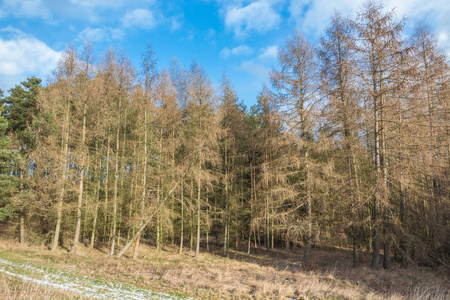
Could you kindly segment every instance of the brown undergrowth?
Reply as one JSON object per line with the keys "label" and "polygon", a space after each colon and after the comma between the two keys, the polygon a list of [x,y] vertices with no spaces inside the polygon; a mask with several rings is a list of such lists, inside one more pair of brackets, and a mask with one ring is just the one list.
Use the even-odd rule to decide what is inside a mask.
{"label": "brown undergrowth", "polygon": [[[13,260],[33,263],[39,265],[113,281],[118,281],[157,291],[206,299],[393,299],[446,299],[450,298],[449,276],[442,270],[432,270],[428,268],[414,266],[409,269],[400,269],[395,263],[391,270],[374,271],[366,267],[351,269],[351,252],[344,249],[318,250],[314,248],[313,259],[318,268],[313,271],[304,271],[301,262],[302,257],[301,252],[282,249],[275,249],[268,253],[261,249],[254,249],[250,257],[241,252],[231,251],[229,257],[223,257],[210,253],[202,253],[197,260],[190,251],[181,255],[177,254],[177,249],[168,248],[158,251],[143,243],[138,260],[131,260],[131,252],[119,259],[106,255],[106,249],[97,249],[93,251],[81,246],[78,255],[72,255],[63,250],[52,253],[43,247],[29,246],[20,246],[14,242],[2,241],[0,245],[0,256]],[[8,282],[2,279],[2,285]]]}
{"label": "brown undergrowth", "polygon": [[37,285],[39,284],[27,282],[19,278],[12,277],[6,276],[0,272],[0,299],[17,300],[35,300],[58,299],[70,300],[81,299],[87,299],[87,298],[75,293],[63,291],[48,287]]}

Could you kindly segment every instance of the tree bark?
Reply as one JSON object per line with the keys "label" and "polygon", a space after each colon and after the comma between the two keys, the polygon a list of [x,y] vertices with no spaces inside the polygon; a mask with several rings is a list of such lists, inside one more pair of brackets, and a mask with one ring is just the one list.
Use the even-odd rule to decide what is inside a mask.
{"label": "tree bark", "polygon": [[61,153],[61,163],[60,167],[61,171],[61,190],[58,198],[57,211],[57,219],[54,237],[52,246],[51,251],[55,251],[57,249],[60,233],[62,218],[62,213],[63,205],[65,190],[66,180],[68,168],[67,163],[68,165],[68,158],[69,136],[70,109],[70,98],[67,99],[66,118],[65,123],[63,129],[65,132],[63,130],[63,145]]}
{"label": "tree bark", "polygon": [[184,187],[185,181],[184,183],[184,178],[182,178],[181,197],[181,222],[180,237],[179,254],[182,254],[183,249],[184,237]]}
{"label": "tree bark", "polygon": [[[141,199],[141,203],[140,214],[142,219],[143,217],[145,205],[146,192],[147,172],[148,147],[147,145],[148,141],[147,115],[147,108],[144,103],[144,149],[143,170],[143,187]],[[133,255],[133,259],[137,259],[139,249],[140,233],[136,236],[135,245],[135,247]]]}
{"label": "tree bark", "polygon": [[201,214],[200,216],[201,210],[201,176],[202,166],[201,162],[202,156],[201,149],[200,151],[199,156],[198,174],[197,195],[197,236],[196,243],[195,258],[198,258],[199,254],[200,246],[201,230]]}
{"label": "tree bark", "polygon": [[85,151],[86,129],[86,120],[87,108],[87,104],[85,101],[83,109],[83,116],[82,139],[81,146],[82,148],[80,168],[80,174],[79,191],[77,209],[77,220],[75,234],[72,248],[70,252],[72,253],[76,253],[79,242],[79,238],[81,229],[82,205],[83,195],[84,180],[85,166],[85,158],[86,154]]}
{"label": "tree bark", "polygon": [[[24,230],[25,232],[24,226],[25,228],[24,221],[24,212],[22,212],[20,218],[20,229],[19,242],[20,244],[24,244],[25,242],[25,235]],[[23,191],[23,167],[20,167],[19,170],[20,188],[20,193],[24,192]]]}
{"label": "tree bark", "polygon": [[[119,138],[120,130],[120,117],[119,115],[117,121],[116,142],[115,165],[114,191],[113,206],[113,222],[112,227],[113,225],[111,236],[111,242],[110,255],[114,255],[116,238],[117,224],[117,213],[118,197],[119,163],[119,152],[120,142]],[[118,111],[120,114],[122,96],[119,96],[119,100]]]}
{"label": "tree bark", "polygon": [[[312,237],[312,204],[311,193],[309,167],[308,162],[306,165],[306,175],[307,177],[305,183],[306,190],[307,196],[306,194],[307,206],[307,227],[306,246],[304,252],[304,262],[306,269],[310,269],[311,267],[311,259]],[[308,159],[308,152],[305,153],[305,158]]]}
{"label": "tree bark", "polygon": [[109,180],[109,176],[110,156],[110,136],[108,136],[107,143],[107,150],[106,165],[105,178],[104,183],[105,193],[104,214],[104,226],[103,235],[104,233],[103,239],[104,243],[106,240],[108,235],[107,231],[108,215],[109,206],[108,208],[109,202],[109,186],[108,184]]}
{"label": "tree bark", "polygon": [[400,180],[400,220],[402,228],[401,239],[400,239],[401,261],[401,267],[403,268],[407,268],[408,266],[409,249],[407,239],[405,235],[407,220],[407,205],[403,182],[403,175],[401,175]]}
{"label": "tree bark", "polygon": [[94,216],[92,227],[92,230],[90,240],[90,249],[93,249],[94,247],[95,240],[96,236],[96,230],[98,218],[98,214],[100,197],[100,178],[98,179],[97,188],[97,197],[95,205]]}
{"label": "tree bark", "polygon": [[225,144],[225,202],[226,200],[225,209],[225,214],[224,235],[224,239],[223,254],[226,258],[228,255],[228,246],[229,232],[229,228],[228,224],[229,218],[228,213],[229,215],[229,193],[228,172],[228,165],[227,148]]}

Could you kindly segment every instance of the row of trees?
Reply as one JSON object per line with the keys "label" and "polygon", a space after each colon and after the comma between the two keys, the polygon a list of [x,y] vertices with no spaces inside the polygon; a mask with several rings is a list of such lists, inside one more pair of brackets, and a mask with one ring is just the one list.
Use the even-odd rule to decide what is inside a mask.
{"label": "row of trees", "polygon": [[450,249],[449,154],[450,149],[449,94],[449,68],[446,55],[437,46],[435,38],[427,26],[418,25],[410,37],[405,38],[404,20],[398,20],[393,11],[386,12],[380,7],[368,1],[353,20],[334,14],[318,45],[311,45],[300,32],[295,31],[278,53],[279,66],[270,73],[271,87],[264,87],[258,97],[258,104],[246,111],[225,75],[217,92],[204,69],[194,60],[188,70],[175,59],[167,69],[157,70],[155,54],[147,47],[138,72],[126,56],[111,48],[97,61],[88,42],[80,55],[71,47],[65,52],[49,84],[41,88],[39,79],[33,78],[10,90],[0,123],[3,184],[0,221],[18,225],[21,243],[25,240],[25,231],[43,236],[52,250],[65,243],[63,238],[71,237],[71,252],[76,252],[81,239],[93,247],[97,244],[108,245],[110,254],[120,256],[134,244],[134,259],[138,254],[141,237],[154,242],[158,250],[165,244],[178,245],[180,254],[187,245],[198,257],[200,248],[222,247],[225,256],[231,247],[266,247],[267,251],[276,246],[303,246],[305,266],[310,267],[312,245],[342,245],[342,236],[353,245],[353,266],[360,266],[362,249],[373,252],[372,269],[380,268],[380,252],[383,247],[383,266],[389,269],[393,254],[405,268],[410,261],[448,265]]}

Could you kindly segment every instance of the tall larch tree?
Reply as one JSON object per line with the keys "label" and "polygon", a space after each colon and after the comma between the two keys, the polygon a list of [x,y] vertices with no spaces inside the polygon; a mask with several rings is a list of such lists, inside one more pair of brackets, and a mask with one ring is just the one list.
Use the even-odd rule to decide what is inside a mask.
{"label": "tall larch tree", "polygon": [[[157,78],[156,59],[155,55],[150,45],[148,45],[146,51],[142,54],[141,71],[143,82],[143,94],[140,95],[137,102],[141,113],[138,112],[142,119],[143,140],[142,175],[142,192],[139,207],[141,223],[144,221],[143,217],[145,213],[145,207],[148,200],[147,191],[148,187],[147,178],[149,176],[148,167],[149,149],[150,127],[153,111],[155,91],[154,86]],[[140,237],[140,233],[136,238],[133,259],[136,259],[138,255]]]}
{"label": "tall larch tree", "polygon": [[366,2],[359,13],[355,25],[359,39],[357,47],[361,71],[361,79],[364,83],[364,89],[367,99],[370,99],[370,108],[373,114],[372,119],[372,142],[376,179],[376,188],[372,212],[373,220],[373,250],[372,269],[379,269],[380,251],[381,243],[380,239],[381,229],[383,229],[384,243],[384,254],[383,267],[390,268],[390,221],[391,215],[388,165],[387,149],[388,145],[388,123],[389,110],[392,106],[392,91],[397,88],[394,75],[398,66],[397,61],[401,52],[401,34],[403,29],[404,21],[397,21],[394,11],[384,13],[382,5],[378,6],[372,2]]}
{"label": "tall larch tree", "polygon": [[[64,201],[67,192],[73,185],[72,178],[74,177],[69,175],[71,166],[70,161],[70,150],[69,146],[71,133],[73,129],[71,125],[71,112],[74,100],[76,96],[76,76],[79,71],[79,63],[77,59],[77,53],[73,47],[69,47],[64,53],[53,76],[52,82],[42,94],[38,97],[38,106],[40,110],[40,115],[37,121],[37,130],[36,134],[39,135],[39,140],[32,154],[32,159],[37,160],[38,172],[47,172],[48,174],[41,179],[48,182],[52,179],[53,193],[58,189],[56,208],[56,221],[55,228],[51,250],[56,251],[60,239]],[[36,186],[42,190],[44,182],[40,181]],[[53,197],[53,194],[48,194],[44,197]],[[55,149],[59,149],[59,153],[55,153]]]}
{"label": "tall larch tree", "polygon": [[90,133],[95,130],[95,124],[92,119],[98,116],[93,109],[96,105],[95,101],[98,96],[92,80],[94,63],[93,45],[87,42],[83,53],[80,60],[82,64],[80,67],[80,72],[77,76],[77,86],[79,90],[74,105],[74,111],[75,119],[78,119],[77,130],[78,141],[76,151],[73,151],[76,157],[78,184],[78,195],[76,219],[76,225],[73,243],[70,252],[77,253],[77,247],[79,243],[81,230],[82,208],[83,201],[86,197],[85,192],[85,177],[90,175],[88,173],[89,146],[93,137]]}
{"label": "tall larch tree", "polygon": [[293,142],[297,144],[301,153],[301,166],[304,175],[300,183],[302,192],[299,196],[305,201],[306,207],[306,223],[304,260],[307,268],[310,268],[313,227],[312,204],[312,188],[311,157],[311,151],[314,143],[313,134],[314,119],[312,115],[317,99],[318,78],[317,77],[317,60],[314,48],[299,31],[295,31],[278,53],[279,70],[273,70],[270,75],[272,84],[276,92],[277,97],[281,107],[283,108],[287,130],[292,132],[291,137],[294,138]]}
{"label": "tall larch tree", "polygon": [[450,98],[449,81],[449,65],[447,56],[437,45],[437,39],[427,25],[421,24],[416,27],[412,37],[413,57],[415,61],[416,71],[414,80],[413,99],[408,107],[414,114],[410,116],[412,131],[412,135],[416,149],[414,160],[420,162],[416,167],[413,174],[423,174],[417,177],[416,182],[420,183],[415,190],[423,199],[420,217],[425,225],[428,252],[434,261],[446,262],[449,258],[445,253],[445,241],[448,240],[448,229],[445,225],[445,211],[448,211],[448,191],[445,187],[448,183],[448,177],[449,163],[448,159],[449,149],[449,118],[448,120]]}
{"label": "tall larch tree", "polygon": [[341,199],[345,202],[349,202],[351,209],[351,221],[353,249],[353,267],[358,267],[361,259],[362,245],[361,195],[357,171],[357,160],[356,156],[359,142],[358,137],[358,118],[359,112],[358,83],[356,73],[357,68],[354,44],[355,33],[350,21],[337,14],[331,17],[331,22],[320,42],[319,54],[321,66],[321,90],[327,99],[327,104],[323,110],[333,128],[333,134],[337,134],[342,142],[346,158],[346,179],[349,183],[342,192],[349,200]]}
{"label": "tall larch tree", "polygon": [[217,109],[217,97],[213,88],[211,82],[204,69],[195,61],[191,65],[189,77],[188,100],[186,107],[186,133],[190,144],[186,146],[189,150],[193,170],[191,174],[195,180],[197,185],[196,194],[196,238],[195,257],[199,257],[202,219],[202,204],[205,202],[202,196],[204,186],[210,186],[215,179],[215,176],[210,168],[208,168],[208,163],[213,165],[218,163],[217,138],[220,132],[217,119],[215,113]]}

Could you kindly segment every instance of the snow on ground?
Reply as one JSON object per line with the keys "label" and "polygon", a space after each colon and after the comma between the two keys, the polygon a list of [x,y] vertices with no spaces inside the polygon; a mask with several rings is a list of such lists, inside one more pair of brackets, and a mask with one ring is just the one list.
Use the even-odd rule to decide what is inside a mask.
{"label": "snow on ground", "polygon": [[20,278],[25,281],[35,283],[42,286],[48,286],[54,288],[78,293],[90,298],[111,299],[161,299],[165,300],[174,299],[181,299],[173,295],[139,288],[130,285],[119,283],[109,282],[96,278],[90,278],[86,276],[79,276],[71,273],[50,269],[35,266],[28,263],[20,263],[0,258],[0,271],[6,275]]}

